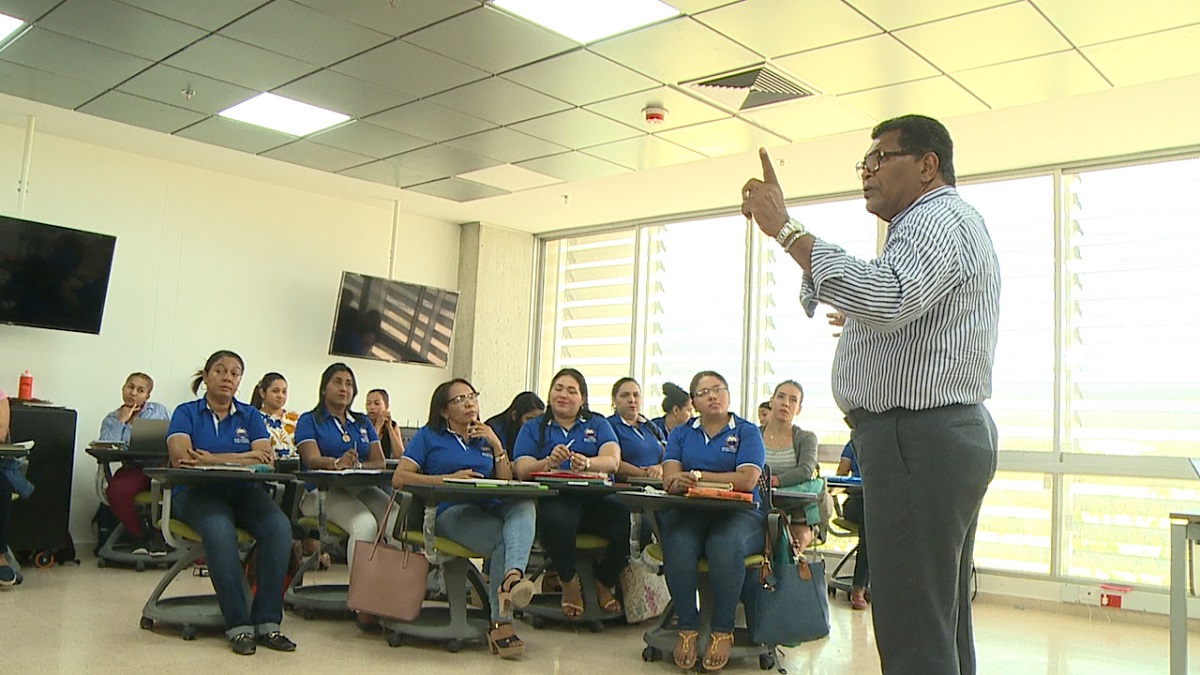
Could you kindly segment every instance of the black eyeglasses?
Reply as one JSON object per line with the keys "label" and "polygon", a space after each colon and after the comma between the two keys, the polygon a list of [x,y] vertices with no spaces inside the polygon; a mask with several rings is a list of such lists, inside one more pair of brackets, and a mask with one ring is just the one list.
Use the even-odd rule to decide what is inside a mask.
{"label": "black eyeglasses", "polygon": [[865,171],[873,174],[878,171],[884,160],[889,157],[902,156],[917,156],[923,153],[905,151],[876,151],[867,155],[855,165],[856,173],[860,175]]}

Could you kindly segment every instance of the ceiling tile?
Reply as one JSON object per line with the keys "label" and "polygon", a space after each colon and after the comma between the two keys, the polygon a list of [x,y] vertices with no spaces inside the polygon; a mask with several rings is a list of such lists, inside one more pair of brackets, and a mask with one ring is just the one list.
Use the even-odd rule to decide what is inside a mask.
{"label": "ceiling tile", "polygon": [[403,163],[422,168],[439,176],[451,176],[496,165],[502,162],[468,151],[440,144],[430,146],[399,155],[395,159]]}
{"label": "ceiling tile", "polygon": [[654,90],[642,92],[586,106],[585,109],[601,114],[616,121],[650,130],[644,123],[643,109],[649,106],[664,107],[668,112],[663,122],[653,126],[654,132],[728,117],[730,114],[669,87],[661,87]]}
{"label": "ceiling tile", "polygon": [[139,71],[152,65],[150,61],[41,28],[34,27],[18,40],[10,43],[0,54],[3,60],[58,74],[71,79],[81,80],[111,87]]}
{"label": "ceiling tile", "polygon": [[434,25],[405,37],[406,41],[493,73],[497,73],[536,61],[578,46],[574,41],[541,27],[486,6],[474,10]]}
{"label": "ceiling tile", "polygon": [[767,57],[775,57],[881,33],[881,29],[839,0],[746,0],[697,15],[697,20]]}
{"label": "ceiling tile", "polygon": [[407,189],[459,202],[463,202],[508,194],[507,191],[457,178],[448,178],[440,180],[409,187]]}
{"label": "ceiling tile", "polygon": [[124,4],[133,5],[149,11],[211,31],[216,30],[272,0],[204,0],[200,2],[193,0],[121,0]]}
{"label": "ceiling tile", "polygon": [[304,62],[219,35],[211,35],[165,61],[170,65],[259,91],[267,91],[315,70],[313,66]]}
{"label": "ceiling tile", "polygon": [[694,151],[710,157],[717,157],[755,150],[761,147],[774,147],[790,143],[787,139],[779,136],[740,119],[731,118],[665,131],[655,135],[678,144]]}
{"label": "ceiling tile", "polygon": [[397,131],[360,121],[355,121],[307,137],[308,140],[375,158],[384,158],[429,145],[429,141]]}
{"label": "ceiling tile", "polygon": [[368,52],[333,66],[335,71],[391,89],[422,97],[447,90],[488,76],[487,72],[447,58],[403,41],[397,41],[382,45]]}
{"label": "ceiling tile", "polygon": [[906,114],[920,114],[942,119],[958,115],[984,111],[987,107],[963,88],[946,77],[940,76],[935,78],[874,89],[840,97],[843,101],[877,120],[883,120]]}
{"label": "ceiling tile", "polygon": [[211,117],[192,126],[177,132],[174,135],[255,154],[294,141],[295,137],[284,134],[246,123],[219,117]]}
{"label": "ceiling tile", "polygon": [[273,93],[355,117],[362,117],[412,101],[412,96],[388,89],[329,70],[321,70],[277,89]]}
{"label": "ceiling tile", "polygon": [[635,170],[641,170],[705,159],[703,155],[655,136],[644,136],[594,147],[583,151],[587,154],[607,160]]}
{"label": "ceiling tile", "polygon": [[144,128],[170,133],[197,122],[204,118],[205,114],[116,91],[110,91],[77,109],[81,112]]}
{"label": "ceiling tile", "polygon": [[1053,26],[1029,4],[1020,2],[902,30],[895,33],[896,37],[943,70],[949,73],[1066,50],[1072,47]]}
{"label": "ceiling tile", "polygon": [[521,167],[510,164],[503,164],[498,166],[467,173],[458,177],[507,191],[516,191],[540,187],[563,182],[559,179],[549,176]]}
{"label": "ceiling tile", "polygon": [[204,36],[206,31],[112,0],[69,0],[39,23],[41,27],[76,38],[152,60],[162,59]]}
{"label": "ceiling tile", "polygon": [[498,128],[448,141],[447,145],[472,152],[508,163],[513,163],[538,157],[560,153],[569,148],[507,128]]}
{"label": "ceiling tile", "polygon": [[[254,96],[256,91],[165,65],[158,64],[148,69],[120,85],[119,90],[145,98],[207,114],[214,114]],[[190,98],[184,94],[188,91],[192,92]]]}
{"label": "ceiling tile", "polygon": [[87,83],[6,61],[0,61],[0,92],[35,101],[70,109],[74,108],[103,92],[107,87],[101,84]]}
{"label": "ceiling tile", "polygon": [[1200,26],[1192,26],[1168,31],[1081,48],[1090,61],[1116,86],[1122,86],[1162,80],[1200,73]]}
{"label": "ceiling tile", "polygon": [[426,101],[417,101],[365,118],[365,121],[419,137],[438,142],[486,130],[495,127],[492,123],[439,106]]}
{"label": "ceiling tile", "polygon": [[334,172],[371,162],[375,158],[304,140],[300,140],[293,143],[264,152],[263,156],[324,171]]}
{"label": "ceiling tile", "polygon": [[326,66],[377,46],[393,38],[386,35],[352,23],[339,20],[290,0],[276,0],[219,31],[223,35],[316,65]]}
{"label": "ceiling tile", "polygon": [[831,97],[813,97],[784,104],[766,107],[741,114],[795,142],[870,128],[879,120],[870,117],[848,105],[842,99]]}
{"label": "ceiling tile", "polygon": [[502,125],[509,124],[565,109],[569,104],[500,78],[492,77],[431,97],[431,102]]}
{"label": "ceiling tile", "polygon": [[339,172],[340,174],[387,185],[399,187],[427,182],[442,177],[435,172],[404,162],[399,161],[395,158],[390,158],[352,168]]}
{"label": "ceiling tile", "polygon": [[[947,18],[1009,3],[1014,0],[956,0],[949,2],[942,0],[907,0],[900,2],[893,0],[843,0],[849,5],[857,9],[873,21],[889,31]],[[970,43],[962,42],[963,46]]]}
{"label": "ceiling tile", "polygon": [[4,0],[2,12],[12,17],[21,19],[27,22],[33,22],[60,3],[62,0]]}
{"label": "ceiling tile", "polygon": [[631,127],[584,109],[573,108],[560,112],[515,124],[513,128],[573,149],[578,149],[642,135],[646,130]]}
{"label": "ceiling tile", "polygon": [[725,72],[761,62],[760,56],[688,17],[682,17],[592,44],[589,49],[666,83],[671,84]]}
{"label": "ceiling tile", "polygon": [[580,49],[504,73],[504,78],[577,105],[585,105],[594,102],[656,87],[659,83],[599,55],[586,50]]}
{"label": "ceiling tile", "polygon": [[1135,3],[1124,0],[1090,0],[1084,4],[1076,0],[1033,0],[1034,4],[1077,46],[1089,45],[1200,23],[1200,3],[1192,1],[1168,0],[1141,0]]}
{"label": "ceiling tile", "polygon": [[957,81],[993,108],[1009,107],[1108,89],[1109,85],[1096,69],[1075,50],[961,72],[954,76]]}
{"label": "ceiling tile", "polygon": [[569,152],[561,154],[522,162],[518,165],[565,181],[580,181],[628,172],[628,169],[605,160],[578,152]]}
{"label": "ceiling tile", "polygon": [[774,63],[825,93],[835,95],[936,76],[940,72],[906,46],[890,35],[879,35],[776,59]]}
{"label": "ceiling tile", "polygon": [[682,12],[692,14],[707,10],[724,5],[734,4],[740,0],[662,0],[667,4],[677,9]]}
{"label": "ceiling tile", "polygon": [[454,15],[479,6],[478,0],[405,0],[391,4],[382,0],[349,2],[345,0],[298,0],[303,4],[334,17],[395,36],[405,35]]}

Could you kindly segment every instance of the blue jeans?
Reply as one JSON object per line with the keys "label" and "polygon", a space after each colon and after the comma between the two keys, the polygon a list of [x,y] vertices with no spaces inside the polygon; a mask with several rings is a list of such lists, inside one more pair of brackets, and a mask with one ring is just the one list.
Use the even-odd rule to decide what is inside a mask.
{"label": "blue jeans", "polygon": [[457,504],[446,509],[436,517],[435,533],[485,556],[490,563],[489,582],[492,621],[509,621],[511,616],[500,613],[500,605],[497,599],[502,581],[509,570],[516,569],[524,573],[535,534],[536,510],[533,500],[506,500],[494,505]]}
{"label": "blue jeans", "polygon": [[[190,526],[202,537],[206,562],[229,638],[242,634],[264,634],[278,630],[282,617],[282,599],[285,577],[291,549],[291,527],[288,519],[261,486],[234,485],[217,487],[189,486],[174,496],[173,515]],[[237,543],[236,527],[247,530],[257,541],[256,590],[252,605],[247,600],[244,585],[244,574]]]}
{"label": "blue jeans", "polygon": [[664,559],[663,568],[679,628],[685,630],[696,630],[699,626],[699,613],[696,601],[699,577],[697,566],[702,557],[708,562],[708,580],[713,599],[712,632],[727,633],[733,631],[737,606],[743,587],[745,573],[744,558],[762,551],[764,542],[763,516],[760,511],[747,509],[732,511],[676,509],[662,512],[659,517]]}

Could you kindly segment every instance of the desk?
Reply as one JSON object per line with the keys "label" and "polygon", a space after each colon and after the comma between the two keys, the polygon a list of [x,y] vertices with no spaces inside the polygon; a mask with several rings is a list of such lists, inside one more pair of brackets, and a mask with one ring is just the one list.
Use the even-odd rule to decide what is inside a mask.
{"label": "desk", "polygon": [[460,483],[436,485],[405,485],[402,489],[430,505],[435,504],[440,501],[470,501],[494,499],[539,499],[560,494],[557,488],[516,485],[511,486],[497,485],[473,485]]}
{"label": "desk", "polygon": [[[153,467],[144,469],[147,476],[158,483],[164,488],[193,485],[199,486],[228,484],[232,482],[274,483],[288,484],[295,481],[294,475],[271,472],[256,472],[233,469],[203,469]],[[172,490],[165,490],[162,495],[162,505],[161,522],[164,538],[170,546],[181,549],[181,544],[175,540],[169,526]],[[157,498],[152,498],[152,506],[158,503]]]}
{"label": "desk", "polygon": [[0,444],[0,458],[17,460],[22,459],[28,456],[31,451],[20,445]]}
{"label": "desk", "polygon": [[[97,496],[103,504],[107,500],[105,484],[113,478],[112,463],[137,463],[145,466],[164,465],[168,458],[165,450],[159,451],[131,450],[123,443],[95,443],[85,448],[85,452],[97,460],[98,472],[96,483]],[[123,523],[118,522],[116,526],[99,541],[94,551],[97,558],[97,567],[104,568],[110,562],[132,565],[136,571],[143,572],[149,564],[171,566],[181,555],[180,549],[174,549],[165,555],[153,557],[146,553],[133,554],[131,542],[122,542],[126,535],[126,529]]]}
{"label": "desk", "polygon": [[1171,526],[1170,642],[1170,675],[1186,675],[1188,671],[1187,662],[1188,655],[1187,634],[1188,619],[1187,600],[1192,591],[1189,583],[1190,573],[1190,547],[1200,540],[1200,512],[1170,512]]}

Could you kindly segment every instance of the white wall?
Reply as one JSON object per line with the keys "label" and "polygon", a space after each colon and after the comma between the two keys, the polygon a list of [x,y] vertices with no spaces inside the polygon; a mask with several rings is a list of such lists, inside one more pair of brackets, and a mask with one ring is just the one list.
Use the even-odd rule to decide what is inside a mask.
{"label": "white wall", "polygon": [[[96,437],[102,416],[120,404],[119,390],[127,373],[143,369],[157,380],[152,399],[172,407],[191,397],[190,376],[214,349],[229,348],[241,354],[248,367],[238,398],[249,400],[253,384],[266,370],[279,370],[289,379],[291,409],[313,407],[321,371],[336,359],[327,353],[341,271],[350,270],[387,278],[394,202],[368,197],[336,197],[243,178],[40,133],[35,135],[25,219],[116,235],[117,245],[100,336],[0,325],[0,387],[15,395],[18,376],[26,368],[35,375],[35,396],[78,410],[77,449]],[[400,213],[397,224],[395,279],[457,290],[459,229],[455,224]],[[362,389],[383,386],[391,391],[394,416],[400,421],[424,417],[430,390],[449,376],[447,369],[350,359]],[[15,189],[0,191],[0,213],[15,215],[25,129],[0,124],[0,184]],[[93,540],[89,524],[97,501],[93,485],[95,462],[79,449],[76,457],[71,531],[77,542]]]}

